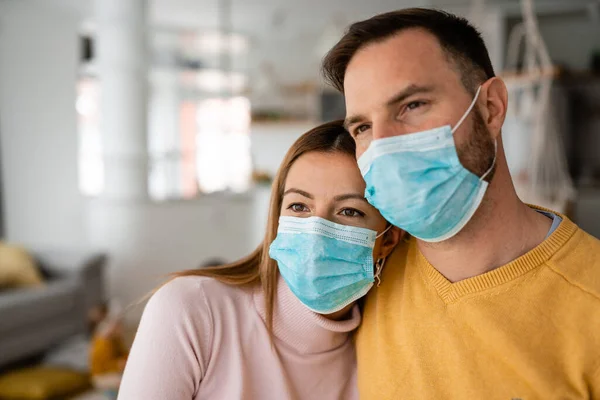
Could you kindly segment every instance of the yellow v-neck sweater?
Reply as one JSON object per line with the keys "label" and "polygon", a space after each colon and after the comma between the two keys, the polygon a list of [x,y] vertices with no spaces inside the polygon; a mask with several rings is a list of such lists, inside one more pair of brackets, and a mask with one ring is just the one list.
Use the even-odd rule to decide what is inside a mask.
{"label": "yellow v-neck sweater", "polygon": [[369,294],[357,340],[359,385],[360,398],[377,400],[394,399],[466,399],[471,400],[600,399],[600,241],[587,234],[562,215],[563,221],[551,236],[533,250],[509,264],[482,275],[452,284],[430,264],[419,251],[414,239],[398,248],[387,263],[380,286]]}

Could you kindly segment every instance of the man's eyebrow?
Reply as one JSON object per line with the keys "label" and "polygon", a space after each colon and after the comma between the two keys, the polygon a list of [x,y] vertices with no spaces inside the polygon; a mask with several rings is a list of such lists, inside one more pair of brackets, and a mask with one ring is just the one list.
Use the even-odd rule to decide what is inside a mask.
{"label": "man's eyebrow", "polygon": [[347,117],[344,121],[343,125],[344,129],[349,130],[349,128],[350,126],[362,121],[366,120],[366,118],[364,116],[360,115],[352,115],[354,116]]}
{"label": "man's eyebrow", "polygon": [[[385,105],[388,107],[396,104],[402,102],[408,98],[416,94],[423,93],[429,93],[435,90],[433,86],[411,84],[394,95],[386,101]],[[350,126],[360,122],[366,120],[367,118],[360,114],[356,114],[350,116],[345,119],[343,125],[346,130],[349,130]]]}
{"label": "man's eyebrow", "polygon": [[429,93],[434,90],[434,86],[427,86],[411,84],[393,96],[386,102],[386,106],[391,106],[396,104],[402,102],[408,98],[416,94],[425,93]]}

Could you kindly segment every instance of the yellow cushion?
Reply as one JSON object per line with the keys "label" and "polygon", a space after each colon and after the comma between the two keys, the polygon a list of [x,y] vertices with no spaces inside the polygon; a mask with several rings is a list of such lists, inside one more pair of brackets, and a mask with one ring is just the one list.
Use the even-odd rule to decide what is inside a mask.
{"label": "yellow cushion", "polygon": [[39,400],[62,399],[68,396],[79,394],[87,390],[90,386],[89,375],[61,368],[51,367],[34,367],[12,372],[0,377],[0,400]]}
{"label": "yellow cushion", "polygon": [[42,277],[33,257],[24,249],[17,246],[9,245],[4,243],[0,243],[0,289],[9,288],[13,288],[34,287],[43,285]]}

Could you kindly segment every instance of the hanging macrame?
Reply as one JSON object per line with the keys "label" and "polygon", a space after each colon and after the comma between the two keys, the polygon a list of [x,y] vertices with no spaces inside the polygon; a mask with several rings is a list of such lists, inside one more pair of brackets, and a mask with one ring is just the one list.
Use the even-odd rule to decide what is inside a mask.
{"label": "hanging macrame", "polygon": [[[523,201],[552,209],[561,212],[566,212],[575,195],[574,186],[568,171],[564,147],[562,140],[562,127],[556,102],[552,101],[551,93],[555,75],[555,70],[550,59],[546,46],[541,36],[533,7],[533,0],[521,0],[524,21],[513,29],[509,37],[507,60],[507,66],[514,68],[518,73],[505,78],[509,94],[509,104],[503,131],[503,140],[509,167],[517,192]],[[519,51],[523,42],[524,50],[521,61]]]}

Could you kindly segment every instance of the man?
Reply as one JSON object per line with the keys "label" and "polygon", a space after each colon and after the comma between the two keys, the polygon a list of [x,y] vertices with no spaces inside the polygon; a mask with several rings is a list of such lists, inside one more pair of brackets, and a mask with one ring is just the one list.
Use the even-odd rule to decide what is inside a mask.
{"label": "man", "polygon": [[482,37],[466,20],[440,11],[421,9],[406,9],[377,16],[354,24],[324,59],[323,71],[328,80],[345,95],[347,114],[346,124],[357,145],[357,158],[367,185],[366,197],[389,221],[411,233],[413,238],[395,251],[386,264],[380,287],[371,292],[365,306],[364,319],[357,340],[360,394],[362,399],[555,399],[600,398],[600,242],[584,232],[563,215],[524,204],[518,199],[511,181],[502,144],[501,131],[507,107],[507,91],[503,81],[495,76]]}

